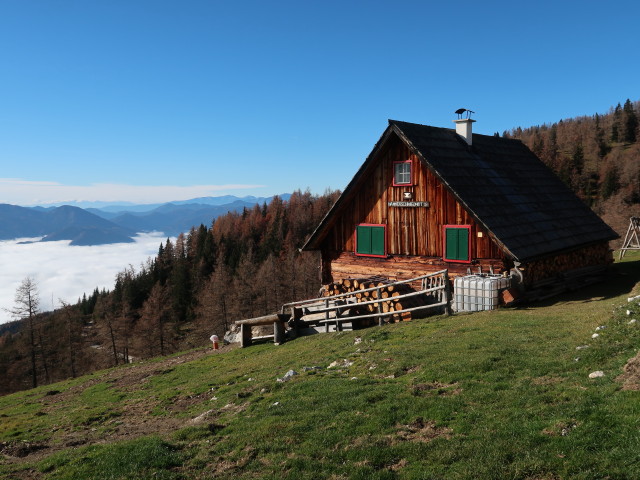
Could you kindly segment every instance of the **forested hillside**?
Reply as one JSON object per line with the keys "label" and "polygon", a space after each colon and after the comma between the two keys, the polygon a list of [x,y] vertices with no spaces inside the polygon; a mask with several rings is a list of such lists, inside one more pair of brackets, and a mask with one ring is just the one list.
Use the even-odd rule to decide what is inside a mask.
{"label": "forested hillside", "polygon": [[574,118],[524,129],[518,128],[503,132],[503,136],[520,139],[551,168],[590,206],[622,236],[625,232],[631,215],[640,215],[640,130],[638,117],[640,110],[640,102],[627,99],[623,104],[619,104],[606,113]]}
{"label": "forested hillside", "polygon": [[[270,203],[217,218],[209,228],[203,225],[160,245],[158,255],[138,268],[130,266],[118,274],[113,291],[95,291],[79,300],[77,305],[66,305],[54,312],[36,315],[23,321],[19,329],[15,323],[0,326],[0,394],[49,383],[106,367],[208,344],[210,334],[223,335],[229,322],[237,319],[273,313],[285,302],[317,295],[320,286],[317,255],[309,253],[301,254],[298,249],[336,199],[339,191],[317,196],[297,191],[287,202],[275,197]],[[33,284],[29,295],[38,294]]]}

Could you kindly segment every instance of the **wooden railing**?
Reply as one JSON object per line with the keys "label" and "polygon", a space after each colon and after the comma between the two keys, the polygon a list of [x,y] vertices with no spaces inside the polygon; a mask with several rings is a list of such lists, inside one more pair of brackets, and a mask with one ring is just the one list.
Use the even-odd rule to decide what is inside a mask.
{"label": "wooden railing", "polygon": [[[316,323],[325,324],[328,332],[330,324],[335,322],[336,329],[340,331],[342,323],[368,318],[377,318],[380,325],[384,323],[384,319],[401,314],[419,310],[440,309],[444,307],[446,314],[451,314],[451,293],[447,269],[410,279],[372,287],[341,294],[307,300],[288,303],[282,306],[282,315],[289,309],[291,313],[291,318],[295,321],[300,319],[305,308],[314,307],[312,314],[324,313],[324,318]],[[385,287],[407,284],[414,284],[418,282],[421,284],[420,290],[402,294],[392,299],[400,301],[404,298],[427,295],[431,301],[436,302],[390,312],[382,312],[382,304],[386,300],[382,298],[381,291]],[[368,305],[375,305],[377,311],[357,315],[341,316],[343,311]],[[378,291],[375,299],[363,301],[356,299],[356,293],[373,292]],[[319,302],[324,302],[324,307],[318,308]],[[330,313],[334,314],[332,319]]]}

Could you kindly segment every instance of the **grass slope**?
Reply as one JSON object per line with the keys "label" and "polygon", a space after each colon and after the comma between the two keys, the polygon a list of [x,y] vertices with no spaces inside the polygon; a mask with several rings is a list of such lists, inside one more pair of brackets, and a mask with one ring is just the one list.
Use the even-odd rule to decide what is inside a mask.
{"label": "grass slope", "polygon": [[[627,297],[640,279],[640,255],[635,254],[616,265],[610,281],[551,301],[523,308],[428,319],[351,332],[301,338],[278,347],[266,343],[243,350],[227,348],[221,355],[201,350],[104,371],[92,375],[0,398],[0,477],[8,479],[205,479],[209,478],[320,479],[540,479],[640,478],[640,404],[638,391],[626,389],[618,375],[640,344],[640,305],[634,304],[636,324],[629,324]],[[290,368],[299,373],[287,382],[277,382]],[[588,379],[589,372],[603,370],[603,378]],[[591,338],[596,327],[603,325],[599,338]],[[328,368],[337,359],[341,365]]]}

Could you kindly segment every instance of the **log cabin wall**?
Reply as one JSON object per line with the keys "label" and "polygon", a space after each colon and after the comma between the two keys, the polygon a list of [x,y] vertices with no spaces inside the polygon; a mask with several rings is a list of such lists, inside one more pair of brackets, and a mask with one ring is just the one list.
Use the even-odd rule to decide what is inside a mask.
{"label": "log cabin wall", "polygon": [[[409,278],[414,271],[418,275],[448,267],[454,274],[458,271],[465,273],[469,265],[442,261],[443,251],[443,225],[470,225],[470,258],[482,265],[485,273],[490,265],[498,271],[504,267],[504,255],[482,227],[478,225],[464,208],[436,177],[395,134],[385,144],[367,171],[362,175],[360,183],[335,219],[332,227],[323,244],[323,283],[349,277],[361,276],[370,268],[372,273],[398,278]],[[386,226],[386,248],[387,260],[355,256],[355,231],[358,224],[377,224]],[[393,186],[394,162],[411,161],[412,171],[411,185]],[[387,203],[406,201],[405,192],[410,192],[413,202],[429,202],[429,207],[392,207]],[[397,256],[408,256],[403,260]]]}

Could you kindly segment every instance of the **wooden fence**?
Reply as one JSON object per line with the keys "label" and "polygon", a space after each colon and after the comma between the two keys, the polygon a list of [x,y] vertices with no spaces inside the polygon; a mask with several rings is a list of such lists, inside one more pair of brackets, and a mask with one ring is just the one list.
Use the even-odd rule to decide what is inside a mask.
{"label": "wooden fence", "polygon": [[[322,298],[288,303],[282,306],[282,315],[289,309],[294,323],[310,313],[314,315],[323,314],[323,318],[316,320],[317,324],[324,324],[327,332],[331,324],[335,323],[336,330],[341,330],[343,323],[358,321],[365,319],[377,319],[380,325],[387,319],[404,314],[420,310],[444,309],[447,314],[451,314],[451,292],[447,269],[406,280],[382,284],[345,293],[327,296]],[[386,288],[409,284],[420,284],[419,290],[401,294],[389,300],[383,298],[382,292]],[[416,306],[393,311],[383,311],[383,304],[387,301],[393,301],[402,303],[403,299],[412,299],[420,300]],[[356,314],[351,314],[354,310],[366,307],[374,311]],[[348,311],[347,316],[342,315]]]}

